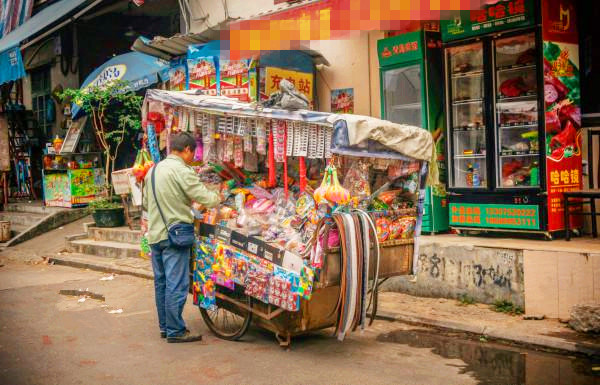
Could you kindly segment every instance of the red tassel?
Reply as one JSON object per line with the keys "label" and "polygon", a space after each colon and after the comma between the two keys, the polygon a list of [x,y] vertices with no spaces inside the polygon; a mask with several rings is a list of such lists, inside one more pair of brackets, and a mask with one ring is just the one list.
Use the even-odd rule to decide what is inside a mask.
{"label": "red tassel", "polygon": [[269,144],[268,153],[268,184],[270,188],[274,188],[276,185],[276,173],[274,153],[274,146],[273,129],[271,125],[271,129],[269,133],[268,146]]}
{"label": "red tassel", "polygon": [[303,192],[305,191],[307,184],[306,168],[306,164],[305,157],[299,157],[299,179],[300,191]]}
{"label": "red tassel", "polygon": [[[287,200],[289,195],[288,186],[288,159],[287,154],[285,154],[284,159],[284,176],[283,174],[284,188],[285,197]],[[284,149],[287,149],[287,138],[288,140],[287,133],[287,127],[285,128],[284,139]]]}

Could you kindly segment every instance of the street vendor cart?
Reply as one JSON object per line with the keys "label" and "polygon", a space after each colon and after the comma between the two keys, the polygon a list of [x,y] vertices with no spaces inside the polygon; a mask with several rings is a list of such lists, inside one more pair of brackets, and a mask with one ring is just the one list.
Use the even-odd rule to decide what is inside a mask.
{"label": "street vendor cart", "polygon": [[335,326],[335,334],[341,341],[348,332],[366,327],[377,312],[377,285],[388,277],[413,274],[418,247],[425,185],[433,152],[433,139],[426,130],[361,116],[263,108],[221,97],[202,96],[189,92],[149,90],[146,95],[143,121],[149,136],[148,143],[160,143],[162,134],[183,130],[195,133],[198,143],[196,154],[198,176],[205,184],[225,186],[229,197],[220,207],[196,213],[197,242],[192,259],[192,293],[207,326],[220,338],[234,340],[241,338],[252,323],[273,332],[282,346],[289,346],[292,336]]}

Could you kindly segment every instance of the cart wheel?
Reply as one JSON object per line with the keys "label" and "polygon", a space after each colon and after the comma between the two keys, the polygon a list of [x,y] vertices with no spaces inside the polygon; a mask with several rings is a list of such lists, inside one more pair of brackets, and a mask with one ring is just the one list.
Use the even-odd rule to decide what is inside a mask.
{"label": "cart wheel", "polygon": [[[216,336],[222,339],[233,341],[238,340],[246,333],[250,325],[252,318],[252,312],[241,307],[231,302],[217,298],[216,303],[217,307],[216,310],[207,310],[200,307],[201,316],[208,327]],[[230,290],[221,286],[217,286],[217,292],[225,295],[235,301],[251,308],[252,304],[251,298],[243,293],[243,288],[238,287],[234,290]]]}

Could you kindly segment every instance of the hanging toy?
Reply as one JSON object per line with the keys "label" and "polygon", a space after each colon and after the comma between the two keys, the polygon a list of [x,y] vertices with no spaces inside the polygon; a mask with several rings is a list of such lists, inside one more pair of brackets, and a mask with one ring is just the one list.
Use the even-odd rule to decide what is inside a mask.
{"label": "hanging toy", "polygon": [[269,144],[268,153],[268,186],[272,188],[277,185],[276,179],[275,153],[273,131],[272,126],[269,131],[268,146]]}
{"label": "hanging toy", "polygon": [[322,203],[326,203],[325,198],[325,194],[330,183],[330,178],[329,167],[327,167],[324,173],[324,174],[322,182],[318,188],[314,191],[313,196],[314,199],[316,204],[318,205]]}
{"label": "hanging toy", "polygon": [[[284,192],[286,200],[289,198],[288,175],[288,159],[287,155],[284,155],[284,172],[283,176],[284,188]],[[287,127],[284,132],[284,148],[287,147],[288,143],[288,136]]]}
{"label": "hanging toy", "polygon": [[350,200],[350,195],[349,191],[342,187],[338,180],[337,173],[337,169],[332,164],[327,168],[330,168],[330,172],[332,175],[330,184],[326,190],[324,196],[329,202],[339,205],[347,204]]}

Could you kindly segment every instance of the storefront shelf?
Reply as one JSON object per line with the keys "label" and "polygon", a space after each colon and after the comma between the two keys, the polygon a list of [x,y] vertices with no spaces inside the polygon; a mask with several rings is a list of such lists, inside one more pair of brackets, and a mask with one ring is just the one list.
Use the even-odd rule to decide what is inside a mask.
{"label": "storefront shelf", "polygon": [[478,70],[476,71],[467,72],[461,73],[454,73],[450,76],[452,76],[452,78],[469,77],[477,76],[481,76],[483,75],[483,71],[482,70]]}
{"label": "storefront shelf", "polygon": [[458,132],[478,131],[485,131],[487,127],[483,126],[478,126],[476,127],[454,127],[453,130],[455,133]]}
{"label": "storefront shelf", "polygon": [[471,159],[480,158],[484,158],[487,156],[484,154],[475,154],[473,155],[457,155],[456,154],[455,159]]}
{"label": "storefront shelf", "polygon": [[483,99],[473,99],[469,100],[459,100],[453,101],[453,105],[455,106],[460,105],[471,104],[482,103],[483,101]]}
{"label": "storefront shelf", "polygon": [[500,94],[501,95],[497,95],[497,104],[501,104],[506,103],[521,101],[537,101],[537,94],[529,94],[523,95],[516,97],[506,97]]}
{"label": "storefront shelf", "polygon": [[521,122],[523,123],[519,123],[508,125],[500,125],[499,128],[504,129],[523,128],[537,128],[538,126],[538,122]]}
{"label": "storefront shelf", "polygon": [[524,65],[516,65],[500,67],[497,68],[497,72],[503,72],[519,70],[530,69],[535,70],[536,66],[535,64],[526,64]]}
{"label": "storefront shelf", "polygon": [[500,157],[524,157],[539,156],[539,153],[535,152],[525,152],[527,153],[519,152],[509,152],[503,151]]}

